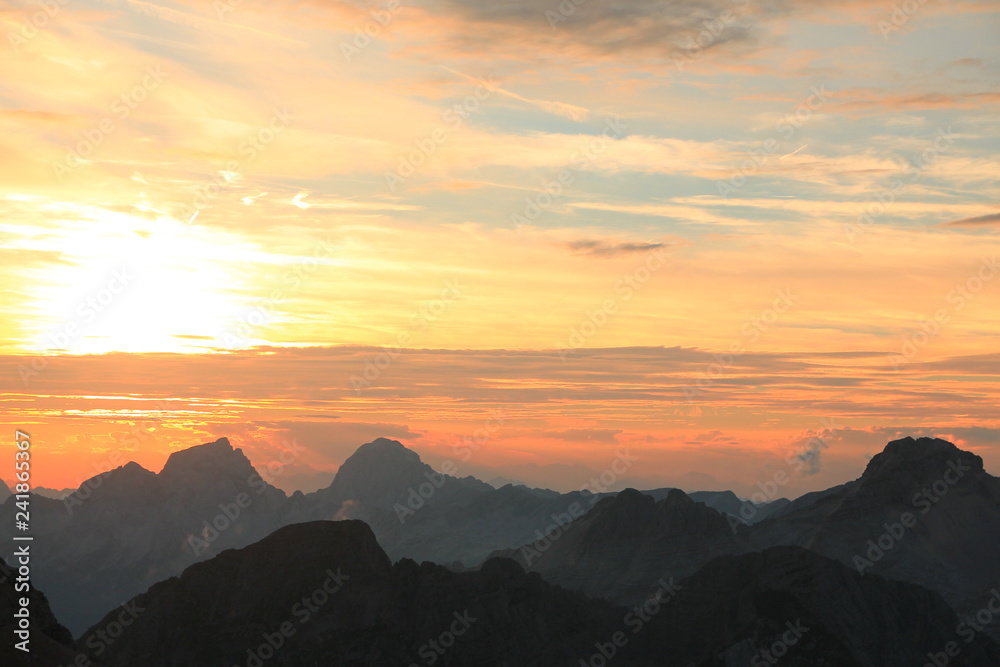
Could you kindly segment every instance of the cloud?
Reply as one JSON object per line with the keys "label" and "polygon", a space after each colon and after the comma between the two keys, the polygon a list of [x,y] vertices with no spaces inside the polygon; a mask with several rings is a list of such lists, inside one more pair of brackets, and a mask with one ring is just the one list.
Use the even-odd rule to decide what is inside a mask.
{"label": "cloud", "polygon": [[995,225],[1000,224],[1000,213],[991,214],[954,220],[943,224],[942,226],[951,227],[978,227]]}
{"label": "cloud", "polygon": [[588,441],[609,443],[613,443],[617,442],[617,436],[623,432],[619,429],[587,429],[579,428],[577,429],[568,429],[557,431],[545,431],[539,434],[547,437],[570,441]]}
{"label": "cloud", "polygon": [[448,0],[432,14],[429,9],[420,17],[422,30],[428,32],[427,41],[459,54],[485,56],[501,49],[517,54],[519,45],[531,57],[614,59],[629,57],[668,59],[684,48],[697,48],[699,53],[756,44],[758,32],[751,15],[766,12],[777,5],[760,6],[753,3],[734,3],[729,0],[689,0],[667,3],[656,0],[614,0],[609,2],[561,3],[512,2],[499,4],[485,0]]}
{"label": "cloud", "polygon": [[668,247],[668,244],[661,242],[623,242],[615,243],[606,241],[590,240],[580,240],[567,243],[568,247],[576,253],[601,257],[610,257]]}

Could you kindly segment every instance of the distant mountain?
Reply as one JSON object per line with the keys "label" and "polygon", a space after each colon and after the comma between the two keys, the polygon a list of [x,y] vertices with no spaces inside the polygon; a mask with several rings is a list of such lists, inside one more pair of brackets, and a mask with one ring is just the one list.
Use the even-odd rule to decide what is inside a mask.
{"label": "distant mountain", "polygon": [[[108,610],[159,581],[180,572],[188,565],[227,548],[252,544],[282,525],[281,512],[286,500],[284,493],[263,481],[240,450],[223,439],[172,454],[158,475],[133,462],[85,481],[80,488],[61,502],[32,494],[31,507],[36,554],[33,560],[33,580],[49,593],[54,611],[67,626],[78,633]],[[7,502],[0,510],[2,526],[13,526],[14,502]],[[2,547],[9,559],[13,548],[8,537]]]}
{"label": "distant mountain", "polygon": [[[102,656],[108,666],[191,667],[244,664],[276,655],[274,664],[291,665],[510,665],[547,667],[578,664],[571,656],[590,654],[595,637],[611,636],[621,621],[620,609],[546,584],[536,575],[526,575],[514,562],[497,559],[486,563],[480,571],[455,574],[440,566],[404,560],[392,565],[366,523],[351,521],[322,521],[288,526],[248,548],[223,553],[155,586],[129,603],[141,612]],[[115,619],[121,611],[115,610],[94,628]],[[652,660],[624,664],[653,665]]]}
{"label": "distant mountain", "polygon": [[[75,632],[80,632],[109,609],[163,579],[180,573],[186,566],[227,549],[248,546],[283,525],[311,520],[357,518],[369,524],[393,560],[405,557],[466,566],[480,563],[490,552],[529,541],[557,519],[565,522],[589,509],[592,498],[582,493],[564,494],[509,485],[498,490],[474,478],[439,474],[399,442],[381,438],[361,446],[341,467],[330,486],[311,494],[296,493],[290,498],[263,480],[243,454],[223,438],[172,454],[158,475],[133,462],[88,480],[62,501],[32,494],[32,528],[38,542],[45,545],[33,565],[37,581],[49,592],[56,614]],[[0,506],[0,555],[11,553],[9,536],[15,510],[12,502]]]}
{"label": "distant mountain", "polygon": [[635,604],[644,599],[651,581],[669,577],[678,579],[693,573],[717,556],[742,553],[749,550],[747,542],[736,536],[727,518],[717,511],[693,500],[680,490],[672,489],[661,501],[633,489],[627,489],[614,496],[602,498],[590,512],[557,531],[516,549],[500,551],[495,554],[513,558],[530,571],[538,572],[548,581],[623,604]]}
{"label": "distant mountain", "polygon": [[[1000,479],[985,472],[981,458],[942,439],[906,438],[888,443],[883,452],[872,458],[862,476],[853,482],[797,500],[788,510],[745,531],[757,549],[780,544],[800,545],[835,559],[856,570],[920,584],[939,592],[961,613],[973,613],[982,608],[994,589],[1000,588]],[[999,636],[1000,615],[993,615],[990,631]]]}
{"label": "distant mountain", "polygon": [[397,529],[428,508],[449,504],[458,499],[465,499],[493,491],[491,486],[472,477],[459,478],[436,471],[421,460],[418,454],[396,441],[385,438],[379,438],[361,446],[343,463],[329,486],[310,494],[294,493],[289,504],[290,520],[302,520],[353,518],[363,519],[375,529],[377,534]]}
{"label": "distant mountain", "polygon": [[[0,634],[3,638],[0,648],[0,664],[13,667],[53,667],[72,664],[78,658],[70,631],[59,624],[51,610],[46,596],[32,586],[28,591],[17,588],[19,575],[16,569],[9,566],[4,560],[0,559]],[[14,634],[18,622],[14,615],[22,609],[19,600],[26,597],[30,600],[27,607],[30,621],[27,647],[30,651],[30,655],[16,648],[15,644],[23,640]]]}
{"label": "distant mountain", "polygon": [[567,494],[509,485],[497,489],[473,477],[460,478],[436,471],[421,461],[419,455],[396,441],[380,438],[362,446],[342,465],[330,486],[311,494],[294,494],[289,502],[288,521],[302,521],[349,518],[362,520],[369,524],[392,559],[407,558],[444,563],[458,562],[466,566],[478,564],[493,551],[523,543],[558,520],[571,521],[570,511],[579,515],[590,509],[592,496],[579,492]]}
{"label": "distant mountain", "polygon": [[[55,489],[44,487],[33,487],[32,492],[51,499],[61,500],[77,490],[73,488]],[[0,490],[0,496],[2,496],[2,490]],[[2,503],[3,499],[0,499],[0,503]]]}
{"label": "distant mountain", "polygon": [[8,497],[10,497],[12,494],[10,487],[0,478],[0,504],[4,503]]}
{"label": "distant mountain", "polygon": [[[757,503],[739,498],[733,491],[696,491],[688,494],[691,499],[714,509],[728,516],[734,517],[744,524],[753,524],[771,516],[787,507],[791,503],[787,498],[781,498],[765,502]],[[663,500],[673,488],[665,488],[645,491],[643,493],[652,497],[656,500]]]}

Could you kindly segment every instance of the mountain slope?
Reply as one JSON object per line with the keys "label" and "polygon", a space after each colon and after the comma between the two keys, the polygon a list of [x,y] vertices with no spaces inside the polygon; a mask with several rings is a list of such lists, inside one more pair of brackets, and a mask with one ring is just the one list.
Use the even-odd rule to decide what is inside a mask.
{"label": "mountain slope", "polygon": [[729,667],[780,664],[784,667],[910,667],[926,664],[929,654],[942,653],[953,640],[960,652],[946,664],[979,667],[1000,664],[1000,646],[982,634],[967,643],[954,634],[960,620],[938,594],[913,584],[885,580],[877,576],[863,576],[833,560],[798,547],[775,547],[762,552],[720,557],[680,583],[680,591],[653,620],[650,631],[666,665],[725,665]]}
{"label": "mountain slope", "polygon": [[747,550],[746,543],[735,535],[726,517],[675,489],[660,501],[633,489],[627,489],[616,495],[600,500],[590,512],[544,539],[497,554],[515,558],[528,569],[555,583],[624,604],[632,604],[642,600],[648,592],[649,582],[668,577],[680,578],[694,572],[707,562],[720,555],[741,553]]}
{"label": "mountain slope", "polygon": [[[88,480],[62,502],[32,495],[32,527],[38,547],[33,566],[33,578],[49,594],[54,611],[72,631],[79,632],[108,610],[154,583],[179,572],[188,565],[230,547],[247,545],[264,537],[280,525],[280,512],[286,499],[284,493],[264,482],[239,450],[223,439],[172,454],[158,475],[132,462]],[[13,502],[0,507],[0,521],[13,526]],[[10,551],[8,540],[3,549]]]}
{"label": "mountain slope", "polygon": [[[781,651],[781,664],[790,667],[910,667],[951,642],[957,617],[939,595],[915,585],[857,574],[836,562],[798,547],[776,547],[760,553],[721,557],[680,582],[649,582],[658,592],[631,610],[553,587],[506,559],[490,559],[478,572],[454,573],[436,565],[405,560],[392,566],[368,527],[359,521],[317,522],[288,526],[250,547],[223,553],[157,585],[104,618],[105,624],[131,606],[140,613],[101,657],[111,666],[184,667],[265,663],[290,667],[312,665],[407,665],[418,664],[556,667],[606,663],[611,651],[616,665],[636,667],[756,667],[769,662],[764,651]],[[1000,647],[983,635],[963,644],[954,665],[985,666],[1000,660]]]}
{"label": "mountain slope", "polygon": [[341,467],[330,486],[308,495],[297,494],[290,498],[287,522],[331,519],[359,519],[369,524],[390,557],[469,565],[478,564],[493,551],[523,543],[548,526],[574,506],[589,509],[594,498],[579,492],[562,494],[509,485],[496,489],[472,477],[461,478],[438,472],[420,460],[419,455],[393,440],[381,438],[360,447]]}
{"label": "mountain slope", "polygon": [[[71,633],[57,621],[51,610],[46,595],[33,587],[26,592],[17,588],[18,572],[0,558],[0,627],[0,634],[3,638],[0,648],[0,664],[16,667],[53,667],[70,664],[77,658]],[[17,628],[15,615],[21,608],[19,600],[25,597],[29,600],[28,609],[30,621],[27,654],[13,645],[24,640],[14,634]]]}
{"label": "mountain slope", "polygon": [[569,656],[588,650],[591,638],[614,630],[619,612],[610,605],[547,585],[535,575],[527,575],[511,561],[493,560],[478,572],[455,574],[440,566],[404,560],[392,566],[368,526],[359,521],[320,521],[288,526],[252,546],[191,566],[179,577],[162,582],[131,602],[143,611],[103,657],[109,665],[153,667],[248,664],[249,655],[275,656],[273,665],[387,665],[430,664],[429,657],[443,665],[572,665]]}
{"label": "mountain slope", "polygon": [[[872,458],[860,479],[816,495],[810,504],[795,502],[795,507],[746,531],[756,548],[782,544],[800,545],[833,558],[861,572],[875,572],[891,578],[917,583],[940,592],[959,612],[966,613],[980,609],[995,587],[1000,587],[1000,480],[984,471],[981,458],[940,439],[906,438],[888,443],[883,452]],[[991,624],[994,632],[1000,619]]]}

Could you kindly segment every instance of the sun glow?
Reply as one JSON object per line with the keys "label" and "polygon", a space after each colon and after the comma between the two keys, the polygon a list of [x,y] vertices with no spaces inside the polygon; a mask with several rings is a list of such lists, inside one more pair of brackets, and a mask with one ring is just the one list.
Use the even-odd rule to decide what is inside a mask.
{"label": "sun glow", "polygon": [[[180,352],[222,347],[226,330],[246,307],[240,290],[244,281],[229,266],[234,256],[247,253],[248,247],[221,232],[183,223],[163,215],[149,218],[87,207],[77,218],[60,220],[58,237],[35,236],[34,240],[58,251],[64,259],[57,269],[50,267],[37,274],[29,299],[38,317],[25,345],[33,351],[90,354],[112,352]],[[220,256],[220,248],[229,248],[233,254]]]}

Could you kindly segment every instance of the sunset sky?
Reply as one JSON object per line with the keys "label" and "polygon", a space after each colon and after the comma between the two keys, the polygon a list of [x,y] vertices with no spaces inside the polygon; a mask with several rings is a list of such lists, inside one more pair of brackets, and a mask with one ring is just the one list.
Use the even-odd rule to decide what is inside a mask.
{"label": "sunset sky", "polygon": [[[460,473],[568,490],[583,487],[626,447],[638,460],[616,487],[752,490],[779,470],[795,471],[781,495],[792,496],[852,479],[888,440],[905,435],[940,435],[982,456],[990,472],[1000,471],[1000,182],[1000,7],[992,0],[766,0],[434,2],[48,0],[48,4],[17,0],[0,10],[5,41],[0,66],[0,419],[10,435],[18,427],[34,436],[34,484],[64,488],[132,459],[157,472],[171,452],[227,435],[284,490],[324,487],[356,446],[382,435],[400,440],[434,466],[452,458]],[[454,447],[479,432],[482,443],[465,461]]]}

